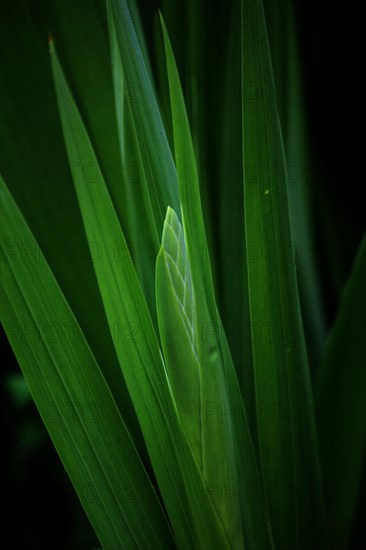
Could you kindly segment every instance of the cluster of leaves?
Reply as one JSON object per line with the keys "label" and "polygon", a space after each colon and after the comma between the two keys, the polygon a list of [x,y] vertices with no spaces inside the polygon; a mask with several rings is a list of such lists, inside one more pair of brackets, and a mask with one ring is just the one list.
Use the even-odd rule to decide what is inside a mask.
{"label": "cluster of leaves", "polygon": [[[162,16],[156,31],[157,65],[153,74],[134,2],[119,0],[96,5],[106,23],[110,64],[104,68],[99,52],[89,44],[80,44],[81,54],[73,51],[59,62],[57,39],[50,38],[50,64],[54,86],[55,117],[60,120],[63,135],[42,135],[36,145],[25,144],[30,159],[39,144],[50,139],[54,147],[54,161],[64,165],[67,183],[57,193],[62,203],[54,221],[56,242],[76,241],[90,252],[81,266],[51,256],[44,219],[28,224],[32,207],[19,209],[16,186],[1,177],[2,211],[2,321],[34,400],[68,474],[103,548],[327,548],[347,548],[365,455],[366,418],[362,411],[366,380],[360,364],[365,342],[357,331],[364,321],[366,297],[362,281],[366,259],[365,239],[361,246],[335,323],[326,346],[308,347],[303,326],[325,333],[313,257],[307,230],[307,213],[302,185],[289,193],[287,167],[292,156],[302,154],[303,124],[298,104],[286,109],[276,95],[265,13],[261,0],[232,2],[231,28],[225,89],[238,91],[239,102],[231,93],[224,93],[220,156],[219,217],[215,218],[205,166],[204,91],[198,84],[201,64],[197,42],[188,55],[192,73],[189,118],[172,49]],[[83,101],[67,78],[67,66],[85,81],[96,65],[101,83],[114,82],[114,102],[103,93],[95,106]],[[244,252],[236,262],[211,262],[213,253],[224,259],[227,242]],[[199,30],[205,8],[188,3],[193,27]],[[102,339],[89,338],[87,327],[91,314],[102,329]],[[231,186],[226,166],[237,166],[241,184]],[[66,404],[76,404],[72,414],[49,415],[50,407],[63,412]],[[41,327],[38,338],[27,338],[28,327]],[[260,93],[254,102],[247,92],[254,85]],[[273,56],[276,77],[281,74],[280,59]],[[294,234],[301,251],[301,259],[293,253]],[[317,358],[315,375],[309,366],[308,356]],[[294,79],[299,77],[295,60],[289,60]],[[296,41],[290,31],[288,39],[296,52]],[[218,248],[209,246],[218,231]],[[230,334],[229,325],[238,327],[239,334]],[[93,48],[85,65],[85,49]],[[172,17],[169,6],[165,10],[168,22]],[[60,16],[60,30],[68,22]],[[97,493],[90,499],[91,483]],[[115,168],[123,181],[112,176]],[[298,278],[303,299],[300,307]]]}

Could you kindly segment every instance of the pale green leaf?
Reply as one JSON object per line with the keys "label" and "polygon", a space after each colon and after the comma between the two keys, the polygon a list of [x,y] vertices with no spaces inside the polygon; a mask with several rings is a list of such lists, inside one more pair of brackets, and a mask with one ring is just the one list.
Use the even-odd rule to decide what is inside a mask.
{"label": "pale green leaf", "polygon": [[[126,197],[126,202],[129,206],[126,210],[127,225],[134,250],[136,270],[140,280],[151,313],[155,318],[155,287],[154,283],[155,261],[159,246],[159,239],[150,198],[148,183],[146,179],[146,159],[143,154],[135,127],[132,104],[137,99],[128,95],[128,89],[131,85],[124,74],[112,10],[107,2],[111,60],[112,64],[113,80],[119,84],[115,97],[115,109],[118,128],[118,134],[124,178],[124,186]],[[133,9],[133,21],[136,26],[136,9]],[[145,52],[144,58],[146,66],[148,62]],[[141,30],[138,34],[140,42]]]}
{"label": "pale green leaf", "polygon": [[[94,266],[107,317],[110,325],[119,331],[113,341],[121,368],[138,417],[154,471],[174,533],[178,546],[182,548],[225,546],[226,536],[211,502],[211,496],[199,471],[181,425],[170,389],[162,356],[148,309],[129,254],[121,258],[116,257],[110,243],[114,243],[126,251],[127,245],[103,179],[95,185],[87,185],[81,172],[74,171],[74,182],[87,235],[91,242],[95,241],[103,243],[106,252]],[[74,103],[61,97],[59,101],[60,114],[70,163],[86,164],[90,162],[97,164],[93,149],[82,121]],[[65,78],[53,47],[50,54],[56,84]]]}
{"label": "pale green leaf", "polygon": [[[247,540],[255,540],[259,547],[268,548],[272,545],[262,498],[262,489],[245,411],[230,354],[217,309],[209,261],[202,253],[202,246],[207,244],[203,218],[195,158],[184,101],[176,65],[166,29],[162,20],[163,33],[165,45],[172,111],[175,151],[182,211],[184,235],[190,263],[195,301],[195,323],[197,327],[197,346],[201,379],[201,399],[206,408],[202,420],[203,475],[206,480],[218,489],[218,497],[215,502],[220,517],[233,547],[241,547]],[[231,498],[223,499],[220,495],[220,491],[231,491]],[[241,487],[247,487],[250,495],[241,493]]]}
{"label": "pale green leaf", "polygon": [[176,172],[168,141],[166,136],[152,82],[139,44],[126,0],[109,1],[107,3],[112,15],[109,20],[110,26],[114,23],[116,36],[120,53],[125,85],[126,97],[129,104],[146,178],[150,184],[142,191],[143,195],[147,193],[152,209],[157,234],[160,235],[163,227],[166,208],[169,204],[178,211],[179,201]]}
{"label": "pale green leaf", "polygon": [[202,470],[202,420],[201,416],[202,412],[200,378],[200,369],[197,345],[197,328],[195,324],[195,301],[193,291],[191,271],[186,249],[183,231],[179,221],[174,211],[168,208],[164,226],[161,249],[157,259],[156,274],[156,293],[158,318],[160,333],[169,380],[180,417],[192,449],[199,465]]}

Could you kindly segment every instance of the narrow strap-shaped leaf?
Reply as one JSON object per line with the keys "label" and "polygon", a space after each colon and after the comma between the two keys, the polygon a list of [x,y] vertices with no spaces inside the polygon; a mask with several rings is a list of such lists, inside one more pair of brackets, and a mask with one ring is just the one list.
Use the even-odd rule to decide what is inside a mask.
{"label": "narrow strap-shaped leaf", "polygon": [[179,206],[179,201],[176,172],[168,141],[165,132],[151,80],[139,44],[126,0],[108,0],[109,8],[113,16],[110,21],[114,21],[116,35],[119,47],[124,75],[127,98],[130,106],[138,143],[140,147],[143,164],[149,184],[147,190],[151,202],[157,234],[161,236],[166,209],[169,204],[177,211]]}
{"label": "narrow strap-shaped leaf", "polygon": [[[165,48],[161,29],[160,16],[158,12],[154,17],[154,32],[153,36],[154,40],[154,51],[155,67],[157,86],[157,90],[159,102],[159,107],[163,122],[170,148],[173,154],[174,148],[173,132],[170,103],[168,79],[166,69]],[[177,12],[177,4],[173,8]]]}
{"label": "narrow strap-shaped leaf", "polygon": [[[107,36],[107,21],[104,1],[88,0],[87,4],[79,3],[74,5],[62,2],[50,2],[37,5],[37,0],[28,9],[33,15],[36,25],[45,17],[44,26],[37,40],[43,40],[45,58],[48,63],[48,56],[45,33],[50,32],[56,37],[60,54],[67,64],[67,74],[71,92],[80,110],[94,146],[110,193],[120,220],[124,221],[126,217],[124,187],[120,184],[124,174],[118,155],[117,127],[113,109],[116,90],[119,94],[119,82],[112,79],[109,63],[109,56]],[[91,180],[99,177],[94,167],[84,167],[87,177]],[[55,93],[67,95],[69,90],[64,84]],[[48,77],[47,86],[52,90],[52,80],[48,66]],[[134,19],[137,15],[134,9]],[[50,98],[55,102],[55,97]]]}
{"label": "narrow strap-shaped leaf", "polygon": [[[140,15],[140,11],[138,7],[138,0],[126,0],[129,16],[128,23],[133,25],[137,40],[144,60],[145,66],[149,76],[151,82],[152,80],[152,72],[150,60],[146,43]],[[110,5],[112,1],[118,4],[119,0],[107,0],[106,5],[108,10],[110,11]],[[119,9],[118,13],[120,17],[124,17],[123,13]]]}
{"label": "narrow strap-shaped leaf", "polygon": [[[148,309],[130,256],[118,257],[113,253],[119,245],[125,251],[127,244],[103,179],[95,185],[88,185],[80,172],[74,171],[74,182],[88,239],[104,243],[106,252],[94,266],[108,321],[116,329],[114,344],[121,368],[139,420],[151,461],[178,546],[187,549],[194,547],[209,548],[227,546],[226,535],[218,519],[208,491],[197,466],[181,425],[170,389],[162,356]],[[70,164],[76,162],[82,166],[90,162],[98,165],[87,133],[74,103],[61,97],[59,101],[60,114]],[[51,57],[55,83],[64,82],[65,78],[53,47]],[[107,246],[114,242],[115,247]]]}
{"label": "narrow strap-shaped leaf", "polygon": [[[127,414],[124,418],[140,452],[138,423],[122,377],[99,293],[89,249],[95,257],[101,253],[100,243],[88,243],[84,232],[63,140],[49,60],[47,31],[51,29],[62,38],[62,50],[68,61],[69,76],[80,92],[78,106],[87,104],[87,110],[94,119],[89,128],[93,137],[102,127],[110,128],[110,121],[114,119],[114,113],[106,114],[108,102],[105,92],[111,80],[107,65],[108,53],[104,45],[98,50],[98,42],[105,40],[96,9],[98,2],[87,2],[88,17],[75,17],[83,11],[81,3],[64,5],[60,2],[37,2],[18,2],[9,12],[10,17],[2,28],[1,39],[9,52],[8,62],[2,61],[2,82],[5,86],[1,99],[0,134],[1,166],[2,174],[15,200],[22,212],[87,339],[117,404]],[[104,159],[103,165],[111,168],[116,157],[116,132],[101,130],[103,148],[97,150]],[[98,177],[93,166],[83,166],[83,170],[89,182]],[[68,89],[64,81],[56,93],[68,96]],[[8,93],[16,89],[23,90],[24,94]],[[114,175],[120,172],[114,163]],[[95,91],[100,99],[94,103]],[[110,106],[113,111],[113,102],[110,95]],[[6,55],[5,48],[1,48],[1,54]],[[102,98],[98,93],[102,90]]]}
{"label": "narrow strap-shaped leaf", "polygon": [[221,271],[220,311],[230,347],[239,383],[244,399],[253,440],[256,432],[255,399],[253,376],[247,272],[248,252],[245,245],[244,211],[242,177],[242,122],[240,114],[241,110],[241,63],[240,48],[241,42],[240,0],[234,0],[231,7],[230,28],[227,55],[224,101],[223,107],[224,115],[222,137],[220,176],[220,209],[219,213],[220,235],[220,247],[219,251]]}
{"label": "narrow strap-shaped leaf", "polygon": [[264,0],[264,10],[266,17],[274,76],[273,87],[276,91],[276,97],[282,131],[288,171],[288,182],[291,228],[296,252],[298,280],[301,306],[303,314],[304,328],[311,371],[316,371],[319,364],[320,353],[324,346],[326,333],[324,304],[320,285],[321,279],[315,259],[314,237],[312,230],[314,203],[312,196],[320,183],[309,154],[309,138],[307,130],[299,47],[297,36],[297,29],[293,0],[280,0],[274,5],[272,0]]}
{"label": "narrow strap-shaped leaf", "polygon": [[272,168],[253,181],[244,170],[244,207],[246,246],[257,251],[257,261],[248,262],[249,297],[251,321],[260,331],[260,338],[253,334],[252,344],[256,399],[259,446],[263,479],[276,544],[281,548],[325,548],[322,498],[311,386],[304,339],[291,240],[287,191],[286,166],[279,120],[272,83],[273,75],[262,1],[242,0],[242,87],[253,82],[261,92],[255,103],[247,100],[242,93],[243,125],[243,166],[267,166]]}
{"label": "narrow strap-shaped leaf", "polygon": [[[4,183],[1,178],[2,256],[1,316],[4,327],[45,425],[101,543],[106,548],[152,548],[166,548],[174,542],[159,502],[104,379],[80,328],[32,235]],[[141,530],[141,520],[145,526]]]}
{"label": "narrow strap-shaped leaf", "polygon": [[[117,124],[124,178],[124,185],[126,200],[129,206],[126,210],[127,214],[127,228],[134,247],[135,262],[136,270],[143,288],[150,312],[155,319],[155,289],[154,280],[156,256],[158,252],[160,235],[158,235],[146,177],[146,171],[143,156],[135,126],[131,103],[137,99],[133,97],[128,97],[126,88],[129,87],[124,74],[112,10],[108,8],[108,23],[113,77],[114,81],[119,83],[115,104]],[[133,23],[137,24],[134,16]]]}
{"label": "narrow strap-shaped leaf", "polygon": [[326,510],[329,527],[331,548],[335,550],[344,550],[349,548],[352,523],[359,495],[359,490],[365,470],[366,448],[366,369],[364,363],[366,352],[365,328],[366,324],[366,235],[361,244],[350,276],[344,291],[339,312],[329,336],[325,352],[315,384],[315,395],[320,453],[324,482]]}
{"label": "narrow strap-shaped leaf", "polygon": [[[162,20],[163,33],[165,45],[172,111],[174,139],[179,189],[181,200],[184,235],[191,269],[195,301],[195,318],[197,329],[197,345],[200,368],[201,398],[204,408],[202,415],[202,429],[203,475],[217,492],[216,506],[233,548],[241,547],[255,540],[258,548],[270,548],[271,542],[262,497],[262,489],[245,411],[230,354],[217,310],[209,260],[202,255],[202,245],[207,244],[203,219],[194,151],[178,73],[166,28]],[[247,487],[248,492],[243,494],[243,487]],[[222,498],[223,492],[227,498]]]}

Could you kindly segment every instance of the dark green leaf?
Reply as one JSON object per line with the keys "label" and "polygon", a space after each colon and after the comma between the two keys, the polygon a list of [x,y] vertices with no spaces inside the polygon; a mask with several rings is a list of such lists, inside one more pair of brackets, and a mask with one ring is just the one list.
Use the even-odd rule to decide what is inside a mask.
{"label": "dark green leaf", "polygon": [[[242,90],[250,83],[259,91],[255,101],[251,101],[242,93],[244,190],[244,209],[246,248],[252,255],[248,265],[249,298],[252,334],[252,346],[260,458],[267,503],[273,528],[275,544],[282,548],[325,548],[322,498],[311,387],[299,302],[289,218],[286,165],[274,88],[272,67],[262,1],[242,0]],[[260,167],[267,167],[255,179],[248,169],[258,174]]]}
{"label": "dark green leaf", "polygon": [[331,548],[335,550],[349,549],[351,529],[363,476],[365,472],[366,444],[366,412],[365,408],[366,390],[366,371],[364,363],[366,352],[366,342],[364,331],[366,324],[366,237],[363,238],[350,276],[344,291],[339,312],[329,335],[324,355],[316,381],[315,394],[320,454],[322,464],[326,509],[330,535]]}

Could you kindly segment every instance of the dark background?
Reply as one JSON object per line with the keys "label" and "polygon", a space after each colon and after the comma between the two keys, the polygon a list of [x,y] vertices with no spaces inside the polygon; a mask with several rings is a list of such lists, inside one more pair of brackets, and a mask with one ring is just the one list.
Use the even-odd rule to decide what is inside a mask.
{"label": "dark background", "polygon": [[[305,91],[307,118],[311,139],[311,154],[321,182],[313,191],[315,195],[314,206],[315,231],[317,235],[317,258],[323,278],[322,285],[326,302],[328,322],[332,322],[338,306],[339,293],[332,279],[332,256],[329,252],[321,229],[323,216],[330,220],[335,244],[341,259],[339,281],[345,281],[364,228],[364,202],[361,198],[361,191],[365,183],[364,165],[365,159],[363,140],[365,117],[365,90],[362,81],[363,59],[361,45],[364,33],[362,17],[353,4],[333,3],[329,7],[313,0],[295,4]],[[9,377],[19,374],[19,368],[5,337],[2,336],[3,359],[1,393],[3,454],[6,466],[2,493],[6,516],[2,536],[9,548],[87,549],[98,544],[36,411],[30,400],[20,404],[13,398],[8,383]],[[14,25],[14,37],[25,23],[24,12],[17,3],[6,0],[1,9],[9,9],[10,3],[13,16],[3,19],[3,25]],[[362,503],[366,509],[365,490],[354,529],[354,548],[366,547],[365,531],[361,515]],[[152,15],[160,2],[139,2],[148,40],[152,26]],[[7,42],[2,39],[1,65],[6,64],[10,51],[17,46],[11,39],[11,32],[6,32]],[[34,1],[26,3],[30,14],[35,18],[42,9],[42,2]],[[209,17],[213,18],[224,9],[226,2],[217,2],[217,10],[209,9]],[[177,2],[178,10],[184,10],[184,2]],[[213,25],[220,28],[217,21],[212,20]]]}

